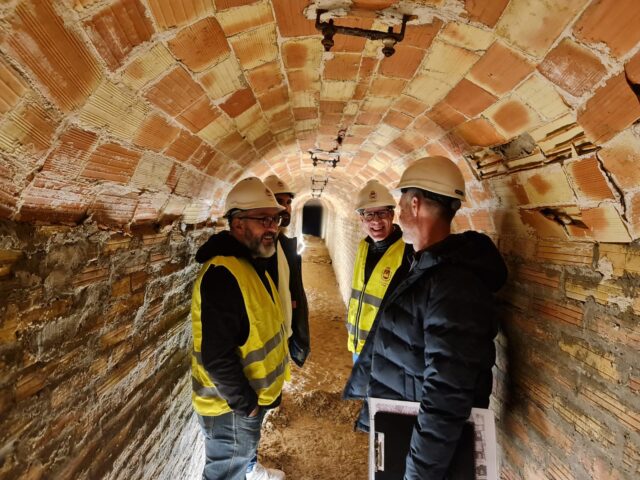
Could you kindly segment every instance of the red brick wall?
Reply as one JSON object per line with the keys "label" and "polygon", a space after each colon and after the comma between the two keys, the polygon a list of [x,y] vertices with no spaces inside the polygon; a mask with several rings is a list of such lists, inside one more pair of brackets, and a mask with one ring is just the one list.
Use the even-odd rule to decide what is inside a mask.
{"label": "red brick wall", "polygon": [[188,370],[191,341],[189,314],[192,281],[198,269],[192,258],[196,248],[205,240],[210,229],[137,233],[128,237],[88,227],[39,227],[1,223],[0,250],[0,362],[3,371],[0,394],[0,478],[184,478],[201,467],[201,444],[192,415]]}
{"label": "red brick wall", "polygon": [[498,413],[503,478],[602,479],[636,479],[640,473],[640,365],[638,352],[640,348],[640,303],[637,292],[640,269],[640,249],[633,245],[552,242],[502,238],[501,247],[510,267],[510,281],[501,296],[505,306],[502,332],[498,340],[499,348],[493,406]]}

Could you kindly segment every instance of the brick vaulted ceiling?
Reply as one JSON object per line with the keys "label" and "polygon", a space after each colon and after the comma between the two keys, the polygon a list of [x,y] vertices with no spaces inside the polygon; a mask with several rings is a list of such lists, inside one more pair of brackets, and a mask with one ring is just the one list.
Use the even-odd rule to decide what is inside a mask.
{"label": "brick vaulted ceiling", "polygon": [[[244,176],[276,173],[296,186],[302,199],[309,198],[313,170],[308,151],[339,149],[340,160],[323,195],[332,203],[349,207],[354,191],[372,177],[392,186],[409,161],[428,154],[444,154],[456,160],[469,180],[469,200],[457,221],[459,227],[601,241],[628,242],[640,236],[640,131],[635,123],[640,117],[640,3],[636,0],[315,0],[48,0],[2,1],[0,52],[0,216],[18,221],[75,224],[89,219],[116,230],[157,222],[198,223],[221,214],[223,198],[233,182]],[[314,23],[316,8],[327,9],[338,25],[397,31],[403,13],[413,16],[394,56],[384,58],[379,41],[337,35],[332,52],[324,53]]]}

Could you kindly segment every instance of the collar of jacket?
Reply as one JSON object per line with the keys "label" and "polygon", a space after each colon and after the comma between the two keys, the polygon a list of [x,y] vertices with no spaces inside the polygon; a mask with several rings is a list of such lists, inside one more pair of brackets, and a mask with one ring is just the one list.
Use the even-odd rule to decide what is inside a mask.
{"label": "collar of jacket", "polygon": [[196,255],[196,261],[202,264],[216,256],[232,256],[238,258],[246,258],[258,270],[265,270],[268,262],[268,258],[254,258],[247,247],[230,234],[229,230],[225,230],[216,234],[212,235],[204,245],[200,247]]}

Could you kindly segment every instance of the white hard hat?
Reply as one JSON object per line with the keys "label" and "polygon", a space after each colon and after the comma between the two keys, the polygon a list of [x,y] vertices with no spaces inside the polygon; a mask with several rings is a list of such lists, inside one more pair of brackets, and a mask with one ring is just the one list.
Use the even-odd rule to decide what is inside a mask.
{"label": "white hard hat", "polygon": [[417,160],[405,169],[397,186],[396,189],[410,188],[413,187],[456,199],[465,200],[465,183],[464,178],[460,170],[456,164],[448,158],[441,156],[435,156],[433,157],[425,157]]}
{"label": "white hard hat", "polygon": [[273,194],[280,194],[285,193],[291,195],[293,198],[295,195],[291,188],[282,180],[276,175],[270,175],[264,179],[264,182],[267,187],[272,190]]}
{"label": "white hard hat", "polygon": [[357,197],[356,208],[355,206],[356,211],[368,208],[382,207],[386,206],[395,207],[396,203],[393,197],[385,186],[376,180],[370,180],[359,192]]}
{"label": "white hard hat", "polygon": [[275,208],[281,211],[285,209],[277,203],[272,191],[257,177],[249,177],[242,180],[235,185],[227,195],[225,203],[225,218],[233,210],[245,210],[265,208]]}

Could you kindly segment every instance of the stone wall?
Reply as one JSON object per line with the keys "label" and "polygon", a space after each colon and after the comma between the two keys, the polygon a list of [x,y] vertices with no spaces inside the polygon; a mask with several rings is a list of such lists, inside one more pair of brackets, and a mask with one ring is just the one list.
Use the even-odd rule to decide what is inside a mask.
{"label": "stone wall", "polygon": [[0,399],[0,478],[44,478],[187,478],[201,467],[202,453],[190,402],[189,359],[191,340],[189,313],[192,281],[197,271],[192,255],[212,229],[139,231],[128,237],[91,227],[29,226],[4,222],[0,224],[0,345],[0,362],[3,372]]}

